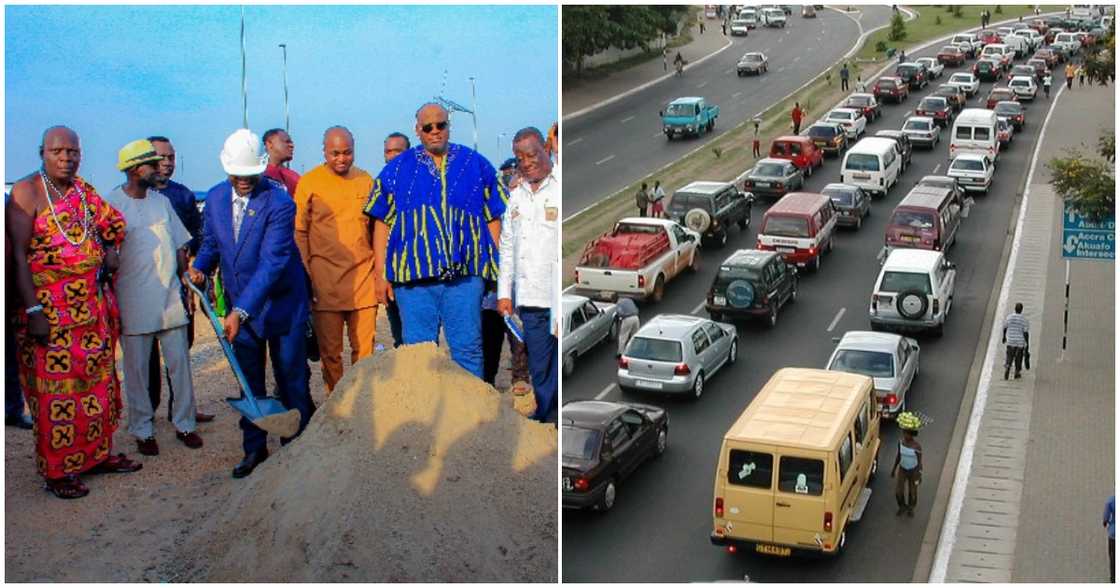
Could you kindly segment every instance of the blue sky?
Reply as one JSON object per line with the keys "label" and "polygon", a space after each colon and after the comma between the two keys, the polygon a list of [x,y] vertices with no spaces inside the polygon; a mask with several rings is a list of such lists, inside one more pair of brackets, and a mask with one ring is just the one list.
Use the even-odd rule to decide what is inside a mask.
{"label": "blue sky", "polygon": [[[296,146],[292,169],[302,173],[322,163],[321,133],[335,123],[349,127],[356,136],[356,164],[374,174],[382,168],[382,140],[392,131],[402,131],[415,143],[415,108],[440,93],[447,72],[443,95],[470,109],[472,105],[470,76],[476,79],[479,150],[496,165],[511,155],[510,141],[515,130],[532,125],[544,131],[558,117],[557,52],[557,9],[553,6],[275,6],[245,6],[249,128],[258,134],[284,124],[282,53],[277,44],[286,43],[291,131]],[[195,190],[207,189],[224,177],[217,157],[226,136],[241,126],[240,6],[211,5],[181,6],[6,6],[5,11],[5,180],[11,182],[39,167],[37,148],[43,129],[55,124],[69,125],[81,135],[83,154],[80,174],[105,193],[124,179],[115,167],[118,150],[129,141],[155,134],[170,136],[178,152],[179,167],[174,178]],[[453,113],[451,141],[471,146],[473,128],[469,114]]]}

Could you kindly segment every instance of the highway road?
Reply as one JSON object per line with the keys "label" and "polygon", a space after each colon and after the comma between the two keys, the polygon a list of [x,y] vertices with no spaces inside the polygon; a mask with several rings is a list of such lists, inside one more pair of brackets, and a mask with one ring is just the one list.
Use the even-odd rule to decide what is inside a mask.
{"label": "highway road", "polygon": [[[873,485],[873,495],[863,520],[849,528],[846,553],[837,559],[780,559],[748,553],[730,554],[708,542],[712,521],[713,477],[722,436],[774,371],[784,366],[823,367],[838,337],[848,330],[867,330],[869,294],[880,267],[875,257],[882,247],[885,225],[894,206],[923,175],[945,172],[948,161],[948,130],[935,151],[915,150],[912,166],[885,199],[875,201],[872,213],[858,232],[842,230],[820,273],[802,272],[798,301],[784,308],[774,329],[751,323],[739,324],[739,362],[713,376],[698,403],[656,395],[621,394],[615,383],[616,365],[611,344],[604,344],[576,362],[575,374],[564,379],[564,401],[594,398],[643,401],[667,407],[670,414],[669,449],[662,459],[645,464],[620,486],[615,507],[610,513],[563,511],[563,581],[701,581],[724,580],[789,581],[910,582],[929,518],[929,512],[982,328],[984,311],[993,290],[1016,196],[1026,176],[1034,144],[1050,101],[1040,98],[1027,109],[1027,125],[1001,157],[990,195],[978,195],[948,257],[959,266],[954,303],[943,337],[921,336],[920,373],[911,392],[910,406],[935,419],[922,431],[925,471],[916,518],[896,517],[892,481],[885,469],[893,462],[899,435],[893,423],[884,422],[880,459],[884,467]],[[746,231],[732,233],[726,249],[704,249],[700,273],[669,283],[662,303],[641,305],[643,323],[657,313],[690,313],[706,316],[701,305],[719,262],[737,248],[752,248],[765,205],[756,202],[752,226]],[[944,76],[900,105],[885,104],[883,118],[869,125],[869,131],[900,128],[907,112],[957,69],[947,68]],[[825,183],[839,181],[839,160],[831,159],[806,182],[806,191],[818,191]],[[993,84],[985,82],[969,106],[977,107]],[[913,57],[935,54],[935,47]]]}
{"label": "highway road", "polygon": [[[688,69],[682,77],[672,77],[564,124],[565,142],[565,210],[573,214],[705,144],[723,131],[751,118],[826,69],[853,47],[861,31],[853,18],[832,10],[820,10],[816,19],[803,19],[797,12],[791,16],[785,29],[756,28],[747,37],[734,37],[732,46],[706,61]],[[715,131],[703,137],[668,140],[662,132],[658,111],[676,97],[701,95],[721,109]],[[738,77],[734,70],[739,58],[748,51],[762,51],[769,57],[769,73],[759,76]],[[857,15],[865,31],[886,24],[891,13],[888,6],[863,6]],[[707,34],[719,34],[719,27],[712,24]],[[699,59],[686,53],[685,60]]]}

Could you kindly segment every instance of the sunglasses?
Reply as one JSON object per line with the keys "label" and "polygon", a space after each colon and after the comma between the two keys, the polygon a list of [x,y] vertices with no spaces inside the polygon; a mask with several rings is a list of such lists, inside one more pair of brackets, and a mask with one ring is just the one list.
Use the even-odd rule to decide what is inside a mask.
{"label": "sunglasses", "polygon": [[448,126],[448,121],[441,121],[434,123],[429,123],[422,126],[421,129],[424,133],[431,133],[435,129],[441,131],[445,130]]}

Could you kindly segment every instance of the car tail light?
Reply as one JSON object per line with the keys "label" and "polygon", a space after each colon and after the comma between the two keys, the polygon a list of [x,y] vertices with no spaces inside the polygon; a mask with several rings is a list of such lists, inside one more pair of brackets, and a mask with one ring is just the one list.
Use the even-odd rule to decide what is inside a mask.
{"label": "car tail light", "polygon": [[737,547],[734,545],[728,545],[727,550],[728,554],[733,554],[737,553]]}
{"label": "car tail light", "polygon": [[939,300],[935,298],[932,305],[933,315],[935,315],[936,316],[939,312]]}
{"label": "car tail light", "polygon": [[775,185],[778,190],[782,190],[784,187],[784,183],[780,182],[777,182]]}
{"label": "car tail light", "polygon": [[624,356],[620,356],[618,363],[620,369],[628,369],[629,365],[629,363],[628,359]]}
{"label": "car tail light", "polygon": [[898,397],[894,394],[887,394],[883,399],[883,403],[889,405],[894,405],[898,403]]}
{"label": "car tail light", "polygon": [[715,516],[718,518],[722,518],[724,515],[724,501],[722,497],[716,497],[715,502]]}
{"label": "car tail light", "polygon": [[833,527],[833,512],[825,512],[824,517],[824,530],[827,532],[831,532]]}
{"label": "car tail light", "polygon": [[817,249],[815,246],[811,246],[808,251],[810,256],[813,256],[817,254]]}
{"label": "car tail light", "polygon": [[760,302],[761,305],[765,305],[769,304],[769,299],[768,294],[764,294],[761,299]]}
{"label": "car tail light", "polygon": [[579,273],[578,269],[574,271],[574,278],[576,283],[578,284],[580,280],[579,277]]}
{"label": "car tail light", "polygon": [[712,221],[712,228],[718,228],[719,226],[719,221],[717,218],[713,218]]}
{"label": "car tail light", "polygon": [[645,278],[643,275],[639,275],[638,278],[638,287],[640,288],[644,288],[645,286]]}
{"label": "car tail light", "polygon": [[689,375],[691,372],[690,368],[687,363],[680,363],[675,366],[674,371],[674,375]]}
{"label": "car tail light", "polygon": [[940,240],[939,238],[934,240],[932,244],[932,245],[935,250],[940,250],[941,246],[940,244]]}
{"label": "car tail light", "polygon": [[871,305],[871,309],[872,313],[877,313],[878,296],[873,296],[872,298]]}
{"label": "car tail light", "polygon": [[750,180],[746,180],[744,184],[746,186],[744,187],[750,188],[754,186],[754,182]]}
{"label": "car tail light", "polygon": [[590,485],[588,479],[583,477],[577,477],[574,482],[574,488],[576,491],[585,492],[590,488]]}

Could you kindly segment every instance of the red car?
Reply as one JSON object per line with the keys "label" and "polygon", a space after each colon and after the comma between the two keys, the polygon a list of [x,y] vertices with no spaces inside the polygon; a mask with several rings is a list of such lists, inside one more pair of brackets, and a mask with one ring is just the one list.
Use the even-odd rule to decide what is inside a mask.
{"label": "red car", "polygon": [[1039,32],[1043,36],[1047,35],[1050,26],[1046,24],[1046,22],[1040,19],[1035,19],[1030,22],[1028,26],[1033,29]]}
{"label": "red car", "polygon": [[982,46],[995,43],[996,44],[1002,43],[1002,37],[998,33],[993,30],[987,30],[982,32],[979,36]]}
{"label": "red car", "polygon": [[769,154],[770,158],[789,160],[799,169],[805,172],[806,176],[811,175],[813,169],[823,166],[824,153],[809,136],[782,136],[775,139],[772,143]]}
{"label": "red car", "polygon": [[1059,57],[1057,53],[1049,49],[1040,49],[1033,55],[1032,59],[1043,59],[1046,63],[1047,67],[1052,68],[1059,63]]}
{"label": "red car", "polygon": [[857,93],[849,96],[840,107],[856,109],[861,111],[868,122],[872,122],[877,119],[882,115],[880,102],[871,94]]}
{"label": "red car", "polygon": [[1001,101],[1013,101],[1018,102],[1018,98],[1010,88],[1004,87],[999,87],[997,88],[993,88],[986,99],[986,109],[990,110],[994,109],[997,103]]}
{"label": "red car", "polygon": [[909,97],[909,88],[908,84],[898,77],[881,77],[876,82],[873,89],[873,93],[876,98],[880,100],[890,97],[899,104]]}
{"label": "red car", "polygon": [[958,48],[954,46],[945,46],[940,50],[936,56],[937,60],[941,63],[948,66],[959,66],[965,63],[966,55]]}

